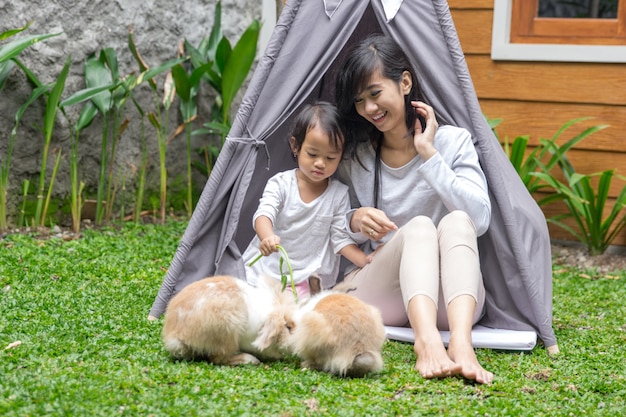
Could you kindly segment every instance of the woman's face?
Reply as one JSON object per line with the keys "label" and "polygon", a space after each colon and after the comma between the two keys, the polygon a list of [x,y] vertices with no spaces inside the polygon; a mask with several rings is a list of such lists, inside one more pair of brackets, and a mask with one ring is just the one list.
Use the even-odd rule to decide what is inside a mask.
{"label": "woman's face", "polygon": [[405,71],[399,83],[383,76],[378,70],[371,78],[366,88],[357,95],[355,99],[355,107],[358,114],[374,125],[377,129],[385,134],[399,134],[403,137],[407,131],[405,119],[405,95],[409,93],[411,88],[411,77],[409,72]]}

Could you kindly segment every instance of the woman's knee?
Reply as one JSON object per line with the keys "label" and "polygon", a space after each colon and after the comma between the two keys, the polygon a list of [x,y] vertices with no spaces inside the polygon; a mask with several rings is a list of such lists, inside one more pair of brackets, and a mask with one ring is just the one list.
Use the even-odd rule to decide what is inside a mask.
{"label": "woman's knee", "polygon": [[410,236],[422,240],[436,239],[437,234],[437,230],[433,222],[429,217],[420,215],[413,218],[408,222],[400,229],[398,233],[405,237]]}
{"label": "woman's knee", "polygon": [[456,233],[461,233],[476,237],[476,229],[474,223],[466,212],[460,210],[456,210],[449,213],[441,219],[437,228],[439,234],[452,229]]}

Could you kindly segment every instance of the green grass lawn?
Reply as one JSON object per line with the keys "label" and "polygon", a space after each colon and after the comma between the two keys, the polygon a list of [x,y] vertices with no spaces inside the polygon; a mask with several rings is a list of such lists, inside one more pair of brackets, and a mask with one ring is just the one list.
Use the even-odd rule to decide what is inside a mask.
{"label": "green grass lawn", "polygon": [[562,353],[550,358],[541,346],[528,353],[477,350],[480,363],[496,374],[492,386],[475,385],[460,378],[424,381],[414,369],[415,358],[411,344],[386,341],[383,352],[385,367],[382,373],[362,379],[343,379],[319,372],[301,369],[294,358],[258,366],[222,367],[203,362],[180,362],[171,360],[160,342],[161,321],[149,322],[145,319],[186,226],[183,222],[171,222],[164,226],[127,224],[120,229],[86,230],[82,239],[66,241],[56,238],[42,240],[26,235],[9,235],[0,241],[0,416],[392,416],[448,415],[453,416],[620,416],[626,413],[626,272],[618,276],[594,276],[592,271],[575,271],[554,267],[554,326]]}

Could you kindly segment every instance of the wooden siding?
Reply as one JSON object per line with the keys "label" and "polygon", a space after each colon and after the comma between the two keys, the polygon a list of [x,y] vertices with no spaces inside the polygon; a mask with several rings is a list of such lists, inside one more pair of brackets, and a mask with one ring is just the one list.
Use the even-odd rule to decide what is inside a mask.
{"label": "wooden siding", "polygon": [[[605,125],[609,127],[588,137],[578,144],[568,155],[577,172],[588,174],[614,169],[618,175],[626,176],[626,64],[506,61],[494,61],[490,58],[493,16],[493,0],[449,0],[449,5],[466,59],[484,114],[491,119],[499,118],[503,120],[496,130],[503,141],[506,137],[511,142],[516,136],[529,135],[531,146],[536,145],[540,138],[550,138],[567,122],[576,118],[589,117],[591,118],[574,125],[563,133],[558,143],[564,143],[590,126]],[[570,234],[555,226],[549,225],[551,235],[554,239],[575,240]],[[615,177],[609,194],[614,198],[626,184],[625,180]],[[542,207],[547,217],[562,213],[564,209],[562,205],[555,204]],[[626,246],[626,230],[613,243]]]}

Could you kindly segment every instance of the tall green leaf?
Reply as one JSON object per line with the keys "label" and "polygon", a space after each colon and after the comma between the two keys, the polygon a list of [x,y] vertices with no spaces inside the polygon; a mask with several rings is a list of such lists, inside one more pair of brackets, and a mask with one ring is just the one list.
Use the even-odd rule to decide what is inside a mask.
{"label": "tall green leaf", "polygon": [[186,71],[181,64],[176,64],[178,65],[173,66],[171,70],[176,89],[176,92],[183,101],[189,101],[191,94],[191,86],[189,78]]}
{"label": "tall green leaf", "polygon": [[12,29],[5,31],[0,33],[0,41],[6,39],[19,33],[25,30],[32,25],[33,21],[29,22],[24,26],[20,28]]}
{"label": "tall green leaf", "polygon": [[10,59],[17,57],[23,50],[36,43],[49,38],[60,35],[60,33],[55,33],[53,34],[48,34],[32,35],[19,39],[13,41],[0,47],[0,63]]}
{"label": "tall green leaf", "polygon": [[44,120],[44,126],[46,138],[46,143],[51,139],[61,96],[64,90],[67,77],[71,63],[71,56],[68,56],[67,60],[48,97]]}
{"label": "tall green leaf", "polygon": [[104,85],[82,89],[74,93],[69,97],[62,101],[60,104],[61,107],[68,107],[90,99],[97,95],[103,91],[109,91],[116,87],[119,84],[111,84],[107,85]]}
{"label": "tall green leaf", "polygon": [[253,63],[256,52],[258,38],[260,30],[260,26],[259,22],[255,20],[244,33],[235,46],[226,64],[223,72],[222,83],[223,113],[224,121],[228,120],[228,114],[232,102],[243,83]]}
{"label": "tall green leaf", "polygon": [[223,37],[221,27],[221,1],[218,1],[215,8],[214,13],[214,17],[212,29],[210,35],[206,44],[206,53],[210,56],[215,56],[216,54],[217,47],[219,43]]}
{"label": "tall green leaf", "polygon": [[53,132],[60,101],[61,95],[65,87],[65,84],[71,63],[71,56],[68,56],[65,64],[53,86],[48,96],[44,117],[44,134],[45,138],[42,156],[41,168],[39,185],[37,197],[37,204],[35,216],[35,221],[37,225],[43,226],[45,221],[44,215],[45,215],[43,195],[45,191],[45,181],[48,155]]}
{"label": "tall green leaf", "polygon": [[0,64],[0,91],[2,90],[11,71],[15,65],[14,61],[9,60],[8,61],[2,62]]}

